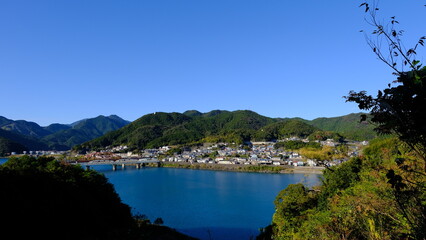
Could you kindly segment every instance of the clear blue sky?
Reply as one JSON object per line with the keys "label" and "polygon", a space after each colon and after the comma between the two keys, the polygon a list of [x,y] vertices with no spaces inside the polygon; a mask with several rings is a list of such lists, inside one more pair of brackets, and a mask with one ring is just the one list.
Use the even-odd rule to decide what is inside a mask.
{"label": "clear blue sky", "polygon": [[[270,117],[301,117],[309,119],[344,115],[358,110],[355,104],[346,103],[342,97],[350,90],[365,90],[374,93],[394,79],[389,68],[375,58],[359,29],[369,29],[359,5],[362,1],[332,0],[327,1],[309,0],[292,1],[270,0],[130,0],[123,1],[96,0],[0,0],[0,115],[13,119],[24,119],[46,125],[56,122],[70,123],[83,118],[115,114],[131,121],[151,112],[181,112],[194,109],[204,112],[216,109],[231,110],[248,109]],[[406,33],[404,39],[410,46],[426,33],[426,9],[422,0],[387,0],[380,2],[380,18],[397,17]]]}

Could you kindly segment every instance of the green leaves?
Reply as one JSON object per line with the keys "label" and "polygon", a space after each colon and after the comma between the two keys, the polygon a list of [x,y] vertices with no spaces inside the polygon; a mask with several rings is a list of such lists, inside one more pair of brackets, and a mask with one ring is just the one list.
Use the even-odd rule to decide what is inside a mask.
{"label": "green leaves", "polygon": [[300,226],[303,222],[305,220],[304,215],[310,209],[315,206],[316,202],[316,195],[312,192],[305,188],[304,184],[289,184],[287,188],[281,191],[276,198],[274,202],[276,211],[273,217],[273,223],[276,227],[277,231],[276,235],[277,235],[279,239],[291,239],[294,232],[298,231]]}

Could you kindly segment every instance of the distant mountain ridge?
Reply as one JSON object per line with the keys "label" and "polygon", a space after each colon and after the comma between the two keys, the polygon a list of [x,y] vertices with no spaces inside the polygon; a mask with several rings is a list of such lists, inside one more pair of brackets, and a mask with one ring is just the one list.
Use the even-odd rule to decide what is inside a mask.
{"label": "distant mountain ridge", "polygon": [[100,149],[110,146],[127,145],[132,149],[138,149],[158,147],[166,145],[170,145],[187,144],[205,142],[216,142],[220,141],[242,143],[246,141],[253,140],[259,141],[279,139],[285,137],[294,136],[307,137],[312,135],[339,139],[343,138],[338,133],[352,133],[350,130],[366,132],[359,136],[355,136],[354,140],[364,140],[373,138],[375,135],[371,127],[367,124],[359,123],[359,114],[345,116],[334,118],[320,118],[310,121],[297,118],[289,119],[269,118],[247,110],[230,111],[216,110],[204,113],[194,110],[190,110],[183,113],[167,113],[161,112],[145,115],[126,126],[122,128],[108,133],[103,136],[77,146],[76,149]]}
{"label": "distant mountain ridge", "polygon": [[55,123],[46,127],[42,127],[36,123],[22,120],[12,120],[0,116],[0,137],[2,140],[0,146],[0,154],[7,151],[12,152],[11,150],[17,149],[16,152],[21,152],[23,147],[27,150],[67,150],[74,146],[103,135],[108,132],[118,129],[126,125],[131,122],[122,119],[116,115],[106,116],[101,115],[97,117],[81,120],[71,124],[61,124]]}
{"label": "distant mountain ridge", "polygon": [[198,142],[213,142],[222,141],[235,142],[272,140],[294,135],[305,137],[321,131],[329,131],[328,137],[338,139],[331,132],[342,135],[343,137],[355,140],[369,140],[376,136],[371,124],[359,122],[361,113],[349,114],[344,116],[329,118],[317,118],[313,120],[306,120],[299,118],[269,118],[247,110],[232,111],[216,110],[204,113],[194,110],[190,110],[182,113],[155,113],[145,115],[131,123],[115,115],[84,119],[70,124],[60,124],[56,123],[43,127],[33,122],[21,120],[16,121],[0,116],[0,155],[15,149],[18,152],[25,150],[66,150],[76,146],[80,148],[100,148],[112,145],[128,145],[134,148],[140,148],[193,143]]}
{"label": "distant mountain ridge", "polygon": [[128,124],[129,122],[122,119],[115,115],[105,117],[101,115],[95,118],[85,119],[77,122],[71,125],[72,127],[51,134],[42,138],[44,140],[51,144],[55,144],[58,146],[66,146],[66,148],[70,148],[76,145],[90,140],[103,135],[109,132],[120,128]]}
{"label": "distant mountain ridge", "polygon": [[49,135],[51,132],[42,127],[36,123],[23,120],[13,120],[0,116],[0,128],[4,130],[11,131],[27,136],[29,136],[39,138]]}

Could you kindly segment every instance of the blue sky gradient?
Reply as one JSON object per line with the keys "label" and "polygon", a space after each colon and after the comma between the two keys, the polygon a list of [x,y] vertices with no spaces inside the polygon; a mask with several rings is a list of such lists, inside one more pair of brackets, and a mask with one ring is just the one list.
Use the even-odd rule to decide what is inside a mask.
{"label": "blue sky gradient", "polygon": [[[13,119],[24,119],[46,125],[56,122],[70,123],[80,119],[104,115],[116,114],[131,121],[151,112],[181,112],[194,109],[204,112],[216,109],[231,110],[248,109],[270,117],[300,117],[308,119],[337,116],[359,111],[355,104],[346,103],[342,97],[352,90],[365,90],[374,93],[393,80],[392,71],[377,59],[366,43],[362,29],[371,29],[364,20],[363,9],[357,7],[362,1],[331,0],[327,1],[308,0],[292,1],[217,0],[213,1],[187,0],[148,0],[142,1],[82,0],[46,1],[0,0],[0,115]],[[379,18],[386,20],[395,15],[405,31],[404,40],[407,46],[413,46],[419,38],[425,34],[426,10],[424,1],[412,0],[388,0],[379,2]],[[423,61],[424,51],[422,47],[417,58]]]}

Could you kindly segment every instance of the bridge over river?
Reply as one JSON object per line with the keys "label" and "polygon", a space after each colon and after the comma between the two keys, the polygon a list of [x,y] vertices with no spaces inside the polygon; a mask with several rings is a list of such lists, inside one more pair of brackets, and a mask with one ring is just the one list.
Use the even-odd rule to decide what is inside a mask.
{"label": "bridge over river", "polygon": [[117,166],[121,166],[122,169],[129,165],[136,166],[137,169],[141,169],[139,168],[146,166],[146,164],[157,164],[157,166],[160,166],[160,162],[157,158],[154,158],[150,159],[129,159],[109,160],[95,160],[87,162],[74,163],[86,167],[86,169],[90,169],[91,166],[98,165],[111,165],[113,170],[117,170]]}

